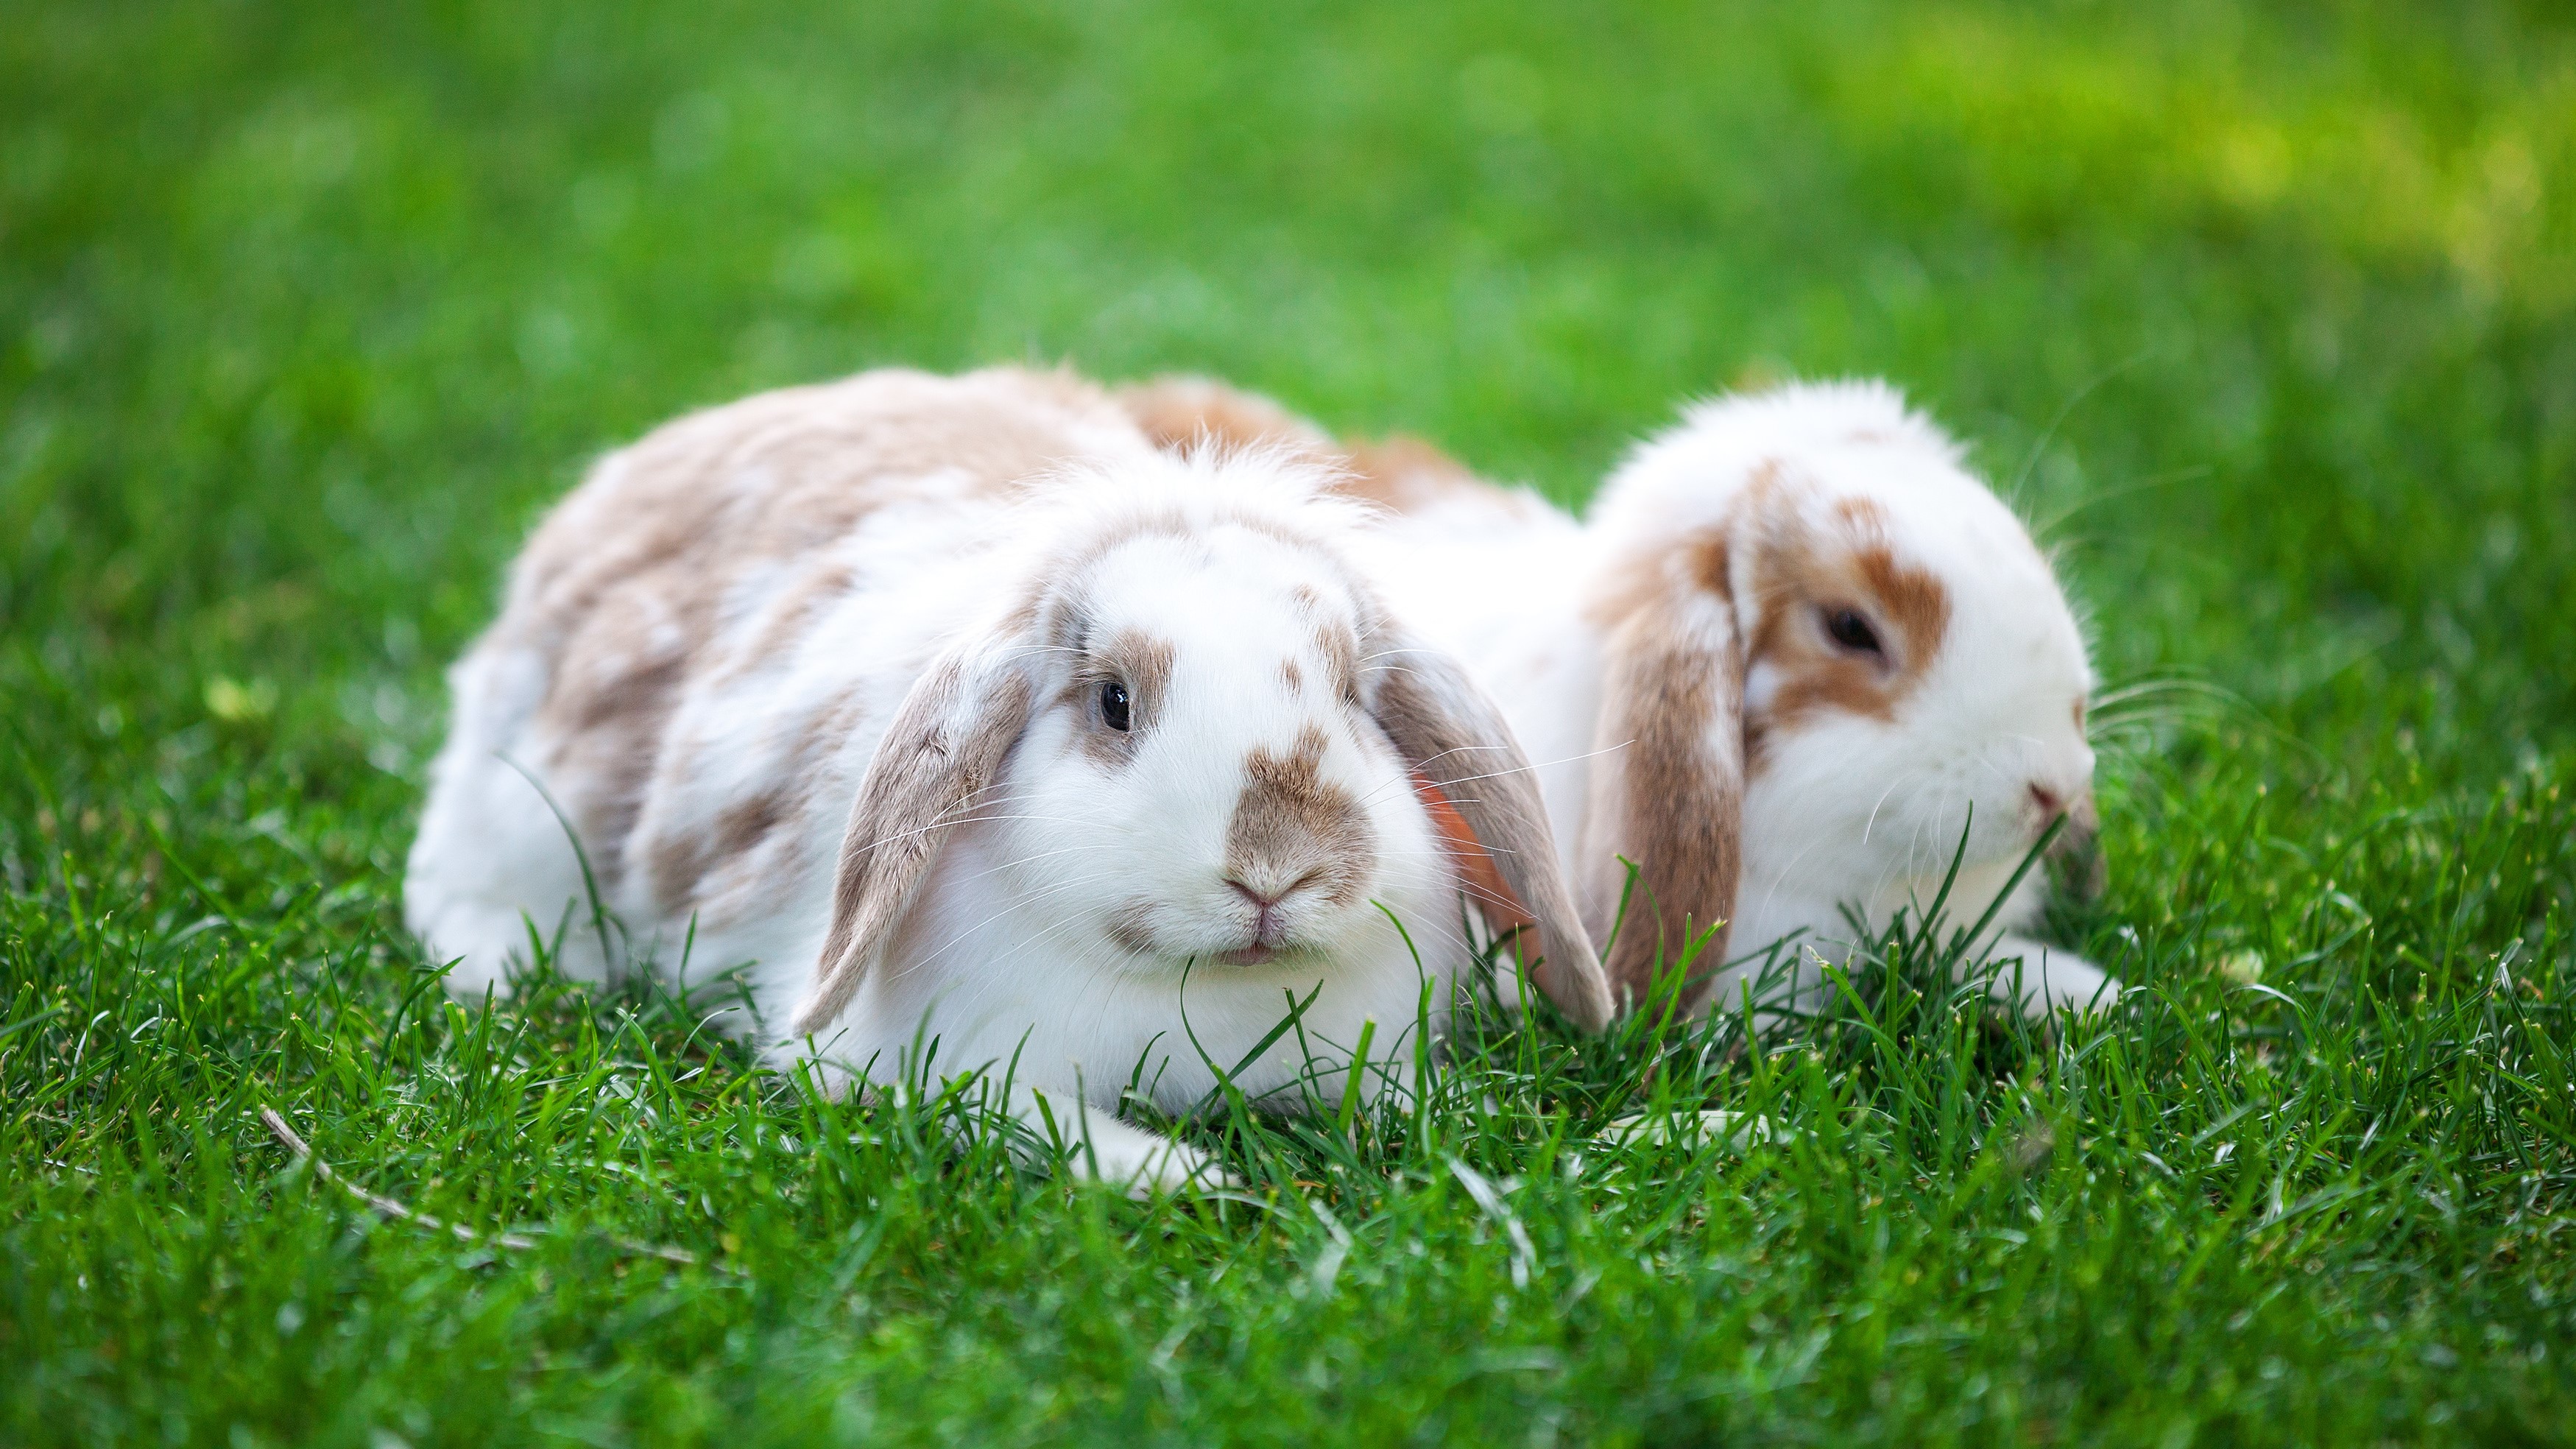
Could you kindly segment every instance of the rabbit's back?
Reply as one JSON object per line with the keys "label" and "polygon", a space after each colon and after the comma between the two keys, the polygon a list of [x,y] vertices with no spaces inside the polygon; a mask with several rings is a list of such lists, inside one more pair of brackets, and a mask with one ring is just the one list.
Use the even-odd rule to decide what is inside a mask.
{"label": "rabbit's back", "polygon": [[[852,582],[837,553],[855,532],[903,517],[1002,497],[1064,462],[1145,448],[1141,434],[1099,391],[1065,374],[999,368],[952,378],[888,368],[825,384],[779,390],[686,416],[607,457],[540,524],[513,566],[501,616],[451,672],[451,736],[437,761],[407,884],[407,915],[442,958],[465,957],[452,983],[476,991],[528,952],[527,921],[544,936],[563,924],[565,968],[594,976],[619,957],[618,942],[600,942],[588,898],[633,917],[684,913],[690,888],[719,862],[633,849],[653,793],[668,786],[673,719],[710,677],[752,668],[763,649],[786,653]],[[713,812],[746,827],[758,813],[782,811],[779,791],[737,778],[748,805]],[[754,719],[741,732],[750,739],[777,732]]]}

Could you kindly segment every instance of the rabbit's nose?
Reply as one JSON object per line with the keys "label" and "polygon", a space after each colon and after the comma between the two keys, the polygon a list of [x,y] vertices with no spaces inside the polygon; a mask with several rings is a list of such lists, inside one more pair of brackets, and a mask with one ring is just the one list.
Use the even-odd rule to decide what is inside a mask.
{"label": "rabbit's nose", "polygon": [[2088,835],[2097,828],[2098,822],[2092,793],[2086,784],[2051,784],[2034,781],[2027,786],[2028,795],[2038,812],[2037,819],[2042,827],[2062,817],[2066,820],[2068,837]]}
{"label": "rabbit's nose", "polygon": [[1280,901],[1293,890],[1293,886],[1274,895],[1266,895],[1240,879],[1228,876],[1224,882],[1237,893],[1252,903],[1257,911],[1265,913],[1274,910]]}
{"label": "rabbit's nose", "polygon": [[1225,877],[1226,884],[1255,908],[1254,934],[1257,940],[1265,945],[1277,942],[1285,932],[1280,905],[1293,895],[1318,881],[1322,871],[1310,871],[1285,885],[1266,892],[1233,875]]}
{"label": "rabbit's nose", "polygon": [[1224,877],[1225,884],[1254,905],[1257,910],[1265,912],[1273,911],[1291,896],[1320,882],[1327,871],[1318,866],[1282,884],[1275,883],[1276,876],[1264,879],[1258,885],[1245,879],[1243,874],[1229,874]]}

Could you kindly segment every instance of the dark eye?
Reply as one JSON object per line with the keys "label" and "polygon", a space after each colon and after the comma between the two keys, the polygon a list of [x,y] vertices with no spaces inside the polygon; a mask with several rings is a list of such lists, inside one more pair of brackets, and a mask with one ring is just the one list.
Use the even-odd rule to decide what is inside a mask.
{"label": "dark eye", "polygon": [[1113,680],[1102,683],[1099,692],[1099,701],[1103,717],[1110,728],[1122,732],[1128,732],[1131,726],[1129,694],[1123,683]]}
{"label": "dark eye", "polygon": [[1825,620],[1827,631],[1836,643],[1849,650],[1879,654],[1883,653],[1881,642],[1871,625],[1859,612],[1849,609],[1828,610]]}

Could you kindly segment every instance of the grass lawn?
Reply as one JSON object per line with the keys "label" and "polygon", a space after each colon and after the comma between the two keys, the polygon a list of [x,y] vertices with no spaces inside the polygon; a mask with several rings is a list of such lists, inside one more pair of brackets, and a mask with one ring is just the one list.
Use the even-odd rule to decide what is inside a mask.
{"label": "grass lawn", "polygon": [[[1775,10],[1425,3],[278,4],[33,0],[0,23],[0,1430],[7,1444],[1020,1443],[2576,1443],[2576,28],[2550,5],[1804,3]],[[493,611],[501,567],[589,456],[686,407],[874,364],[1021,360],[1224,373],[1352,431],[1404,428],[1572,500],[1684,394],[1783,374],[1885,373],[1959,429],[2061,555],[2099,641],[2109,891],[2054,930],[2140,988],[2108,1022],[2044,1040],[1953,1001],[1903,940],[1832,1019],[1776,1042],[1639,1025],[1606,1044],[1497,1023],[1470,1033],[1439,1100],[1330,1128],[1216,1116],[1193,1128],[1252,1184],[1240,1201],[1140,1206],[951,1147],[939,1107],[815,1103],[648,992],[549,990],[489,1013],[450,1006],[398,920],[399,875],[444,705],[439,671]],[[277,1145],[269,1105],[353,1182],[525,1247],[468,1242],[371,1213]],[[1606,1122],[1672,1104],[1760,1114],[1774,1132],[1613,1147]]]}

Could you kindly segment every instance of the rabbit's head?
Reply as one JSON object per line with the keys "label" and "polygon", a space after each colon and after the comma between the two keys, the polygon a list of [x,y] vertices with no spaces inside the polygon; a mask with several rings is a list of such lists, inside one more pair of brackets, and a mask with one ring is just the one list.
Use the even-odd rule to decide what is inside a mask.
{"label": "rabbit's head", "polygon": [[2014,514],[1963,467],[1957,445],[1881,383],[1803,385],[1696,405],[1676,428],[1642,446],[1612,479],[1593,515],[1606,553],[1589,606],[1608,639],[1597,769],[1582,842],[1587,910],[1600,931],[1630,883],[1621,856],[1640,867],[1611,972],[1634,992],[1656,963],[1734,914],[1740,874],[1759,850],[1765,871],[1793,871],[1803,894],[1864,901],[1908,880],[1939,878],[1956,855],[1971,868],[2020,857],[2060,815],[2089,830],[2093,760],[2083,722],[2092,677],[2081,632],[2049,565]]}
{"label": "rabbit's head", "polygon": [[996,877],[974,894],[1045,914],[1047,931],[1104,970],[1160,976],[1406,960],[1405,928],[1454,935],[1464,891],[1498,928],[1519,927],[1539,985],[1582,1025],[1600,1026],[1609,1012],[1608,990],[1561,875],[1538,796],[1507,727],[1453,661],[1410,638],[1344,562],[1334,540],[1366,520],[1353,506],[1317,495],[1328,477],[1269,454],[1153,459],[1039,488],[1011,517],[1024,546],[996,571],[994,612],[932,665],[910,691],[864,776],[840,857],[832,922],[815,989],[793,1028],[809,1034],[836,1017],[913,907],[944,841],[964,824],[985,832]]}

